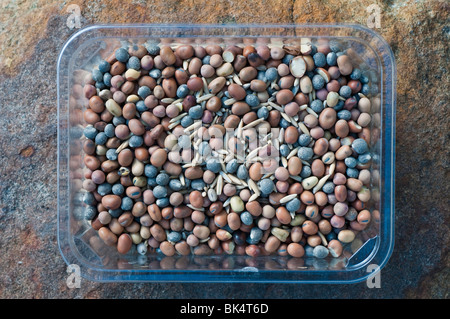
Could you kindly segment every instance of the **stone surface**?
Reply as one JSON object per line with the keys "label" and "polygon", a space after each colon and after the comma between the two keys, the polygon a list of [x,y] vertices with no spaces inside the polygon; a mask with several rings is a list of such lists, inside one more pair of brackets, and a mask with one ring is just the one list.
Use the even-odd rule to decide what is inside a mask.
{"label": "stone surface", "polygon": [[[0,164],[0,270],[0,298],[274,298],[449,298],[449,183],[449,141],[448,90],[449,42],[450,30],[448,26],[449,5],[447,1],[376,1],[370,0],[354,1],[260,0],[251,2],[210,0],[204,4],[198,0],[130,1],[78,1],[62,4],[55,1],[24,0],[19,2],[2,2],[0,13]],[[369,16],[368,7],[375,3],[380,7],[381,28],[376,29],[392,47],[398,66],[396,158],[396,213],[395,222],[396,240],[393,255],[381,274],[381,289],[368,289],[365,283],[337,286],[301,286],[290,284],[223,284],[220,290],[213,284],[178,284],[174,283],[142,284],[120,283],[110,284],[82,281],[79,289],[68,288],[66,266],[58,250],[56,214],[56,161],[57,155],[56,58],[64,43],[76,30],[68,27],[71,5],[79,5],[82,26],[98,23],[118,23],[131,22],[156,23],[356,23],[365,25]]]}

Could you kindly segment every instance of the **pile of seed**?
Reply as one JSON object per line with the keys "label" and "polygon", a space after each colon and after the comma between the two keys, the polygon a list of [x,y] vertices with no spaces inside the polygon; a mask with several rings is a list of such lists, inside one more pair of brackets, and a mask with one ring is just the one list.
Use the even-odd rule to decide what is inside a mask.
{"label": "pile of seed", "polygon": [[85,81],[84,94],[88,101],[84,114],[85,124],[83,142],[85,172],[83,201],[86,205],[85,216],[104,242],[124,254],[135,248],[140,255],[154,252],[166,255],[245,254],[252,256],[276,254],[295,257],[312,256],[320,258],[341,256],[344,246],[354,240],[357,233],[365,229],[373,217],[367,206],[370,199],[371,163],[370,143],[371,103],[367,97],[370,93],[368,76],[353,64],[349,54],[335,41],[303,42],[300,46],[236,45],[229,46],[180,44],[176,46],[148,43],[120,47],[99,63]]}

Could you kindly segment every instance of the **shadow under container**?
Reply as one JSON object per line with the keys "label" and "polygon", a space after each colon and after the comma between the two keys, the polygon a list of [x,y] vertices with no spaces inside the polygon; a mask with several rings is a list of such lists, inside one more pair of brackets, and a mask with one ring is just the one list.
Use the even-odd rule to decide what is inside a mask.
{"label": "shadow under container", "polygon": [[[348,283],[361,282],[378,271],[387,263],[394,247],[394,197],[396,70],[393,54],[386,42],[377,34],[371,30],[358,25],[141,25],[95,25],[80,30],[67,41],[59,56],[57,68],[58,106],[58,241],[61,254],[68,265],[78,265],[82,276],[87,279],[102,282],[254,282],[277,283]],[[298,258],[278,256],[262,256],[254,257],[238,255],[178,256],[168,257],[155,253],[140,256],[134,248],[127,255],[121,255],[113,248],[105,245],[87,220],[83,218],[82,186],[83,168],[82,132],[84,123],[82,114],[86,101],[82,92],[83,79],[98,63],[122,45],[141,44],[149,41],[174,46],[187,43],[194,45],[218,44],[224,47],[232,44],[241,45],[262,43],[271,46],[285,46],[300,47],[301,40],[307,38],[313,42],[324,39],[336,41],[346,48],[346,52],[369,77],[371,108],[371,177],[369,210],[376,215],[366,229],[357,233],[356,240],[345,246],[342,257],[320,259],[309,257]]]}

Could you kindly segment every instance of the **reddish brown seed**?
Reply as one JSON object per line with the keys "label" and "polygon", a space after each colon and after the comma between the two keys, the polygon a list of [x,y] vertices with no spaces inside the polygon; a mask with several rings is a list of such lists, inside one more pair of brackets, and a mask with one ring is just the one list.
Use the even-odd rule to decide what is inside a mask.
{"label": "reddish brown seed", "polygon": [[254,244],[245,247],[245,252],[248,256],[255,257],[259,256],[261,253],[261,249],[256,245],[252,245]]}
{"label": "reddish brown seed", "polygon": [[318,230],[318,226],[314,222],[310,220],[305,220],[307,221],[303,222],[302,227],[303,232],[308,235],[312,235],[316,234]]}
{"label": "reddish brown seed", "polygon": [[172,49],[168,46],[163,46],[160,50],[160,56],[163,63],[168,66],[175,64],[175,63],[177,59]]}
{"label": "reddish brown seed", "polygon": [[293,242],[287,245],[287,252],[290,256],[295,257],[303,257],[305,252],[303,246],[298,243]]}
{"label": "reddish brown seed", "polygon": [[345,75],[349,75],[351,74],[353,70],[353,66],[350,57],[347,55],[342,55],[337,58],[337,65],[339,69],[340,74]]}
{"label": "reddish brown seed", "polygon": [[167,153],[164,149],[160,148],[159,148],[152,153],[150,159],[151,164],[157,167],[161,167],[166,161],[167,159]]}
{"label": "reddish brown seed", "polygon": [[194,91],[198,91],[202,89],[203,87],[203,82],[201,78],[199,77],[193,77],[189,79],[186,84],[189,89],[190,90]]}
{"label": "reddish brown seed", "polygon": [[122,254],[126,254],[131,248],[133,243],[130,235],[126,233],[124,233],[118,237],[117,248],[118,252]]}
{"label": "reddish brown seed", "polygon": [[243,100],[246,96],[246,92],[243,87],[237,84],[233,83],[228,86],[228,91],[231,97],[234,98],[239,101],[239,100]]}
{"label": "reddish brown seed", "polygon": [[227,216],[227,218],[228,226],[233,230],[238,230],[241,226],[241,221],[238,213],[234,212],[230,212]]}
{"label": "reddish brown seed", "polygon": [[294,97],[294,96],[293,92],[289,89],[283,89],[279,91],[278,92],[276,95],[276,99],[277,103],[281,105],[285,105],[292,101]]}
{"label": "reddish brown seed", "polygon": [[103,206],[107,209],[111,209],[113,210],[119,208],[121,204],[121,198],[117,195],[104,195],[101,201]]}
{"label": "reddish brown seed", "polygon": [[343,138],[349,135],[349,128],[348,124],[346,120],[341,119],[337,121],[335,125],[335,132],[338,137]]}
{"label": "reddish brown seed", "polygon": [[175,249],[174,245],[173,245],[168,241],[162,241],[159,247],[162,253],[167,256],[173,256],[175,253]]}
{"label": "reddish brown seed", "polygon": [[296,156],[292,156],[288,161],[288,170],[290,174],[291,175],[296,176],[300,174],[303,165],[300,158]]}
{"label": "reddish brown seed", "polygon": [[203,205],[204,201],[200,191],[194,190],[189,195],[189,200],[192,206],[196,207],[197,208],[201,208]]}
{"label": "reddish brown seed", "polygon": [[276,209],[276,216],[279,221],[283,224],[289,224],[292,220],[292,218],[288,211],[285,207],[281,206]]}
{"label": "reddish brown seed", "polygon": [[321,127],[325,130],[327,130],[334,126],[336,121],[337,116],[336,111],[332,108],[326,108],[320,113],[319,118],[319,123]]}
{"label": "reddish brown seed", "polygon": [[264,248],[267,252],[272,253],[276,251],[279,247],[281,245],[281,241],[276,237],[272,235],[268,237],[265,243]]}
{"label": "reddish brown seed", "polygon": [[107,246],[112,246],[116,245],[117,241],[117,236],[113,233],[111,231],[108,227],[101,227],[98,231],[99,236]]}
{"label": "reddish brown seed", "polygon": [[285,142],[289,144],[293,144],[298,140],[299,134],[299,133],[296,127],[292,126],[288,126],[285,130],[284,134],[284,138]]}
{"label": "reddish brown seed", "polygon": [[105,105],[102,99],[98,96],[92,96],[89,100],[89,105],[92,110],[97,113],[101,113],[105,109]]}

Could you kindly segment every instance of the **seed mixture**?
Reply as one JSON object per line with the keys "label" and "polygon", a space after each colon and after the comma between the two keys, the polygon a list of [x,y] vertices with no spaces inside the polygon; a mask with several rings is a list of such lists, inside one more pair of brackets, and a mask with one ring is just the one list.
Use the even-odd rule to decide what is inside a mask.
{"label": "seed mixture", "polygon": [[369,80],[366,74],[355,65],[340,42],[322,41],[305,41],[298,47],[257,44],[220,46],[180,44],[172,46],[150,42],[119,47],[111,55],[100,62],[85,81],[84,95],[88,101],[83,115],[85,123],[83,138],[85,177],[83,182],[85,215],[106,245],[115,247],[123,255],[135,248],[139,254],[156,253],[167,255],[211,255],[236,254],[254,256],[275,254],[294,257],[311,256],[320,258],[341,256],[345,245],[350,243],[380,212],[366,208],[370,199],[371,167],[370,136],[371,108]]}

